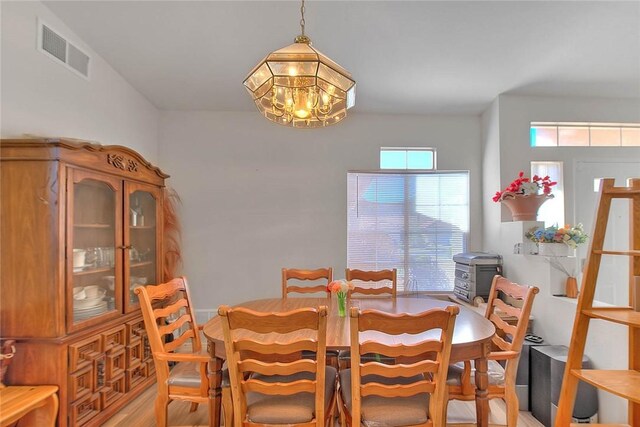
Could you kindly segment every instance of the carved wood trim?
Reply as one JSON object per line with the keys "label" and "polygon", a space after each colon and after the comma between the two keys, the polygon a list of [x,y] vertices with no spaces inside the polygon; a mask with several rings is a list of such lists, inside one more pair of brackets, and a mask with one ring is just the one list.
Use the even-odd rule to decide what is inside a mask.
{"label": "carved wood trim", "polygon": [[138,172],[138,163],[131,159],[129,159],[122,155],[118,154],[107,154],[107,163],[111,165],[116,168],[126,171],[131,172]]}

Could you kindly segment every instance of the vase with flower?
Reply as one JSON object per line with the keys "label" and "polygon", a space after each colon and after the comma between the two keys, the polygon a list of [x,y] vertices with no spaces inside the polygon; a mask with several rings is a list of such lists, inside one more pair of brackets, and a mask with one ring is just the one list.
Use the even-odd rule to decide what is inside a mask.
{"label": "vase with flower", "polygon": [[354,288],[351,282],[343,279],[341,280],[337,280],[330,282],[327,286],[327,290],[336,295],[338,304],[338,313],[340,317],[346,317],[346,305],[348,292]]}
{"label": "vase with flower", "polygon": [[585,243],[589,238],[584,232],[582,223],[574,226],[568,224],[561,228],[556,225],[549,227],[538,227],[530,230],[524,235],[530,240],[538,244],[538,255],[550,256],[549,263],[555,268],[567,275],[565,286],[565,293],[568,298],[576,298],[578,294],[578,287],[574,272],[570,273],[555,257],[562,256],[569,256],[570,252],[574,251],[578,245]]}
{"label": "vase with flower", "polygon": [[549,176],[542,177],[535,175],[531,178],[525,177],[523,171],[520,171],[518,177],[508,186],[502,191],[497,191],[493,198],[493,202],[501,202],[507,206],[510,210],[514,221],[535,221],[537,217],[537,212],[541,205],[549,199],[553,198],[552,191],[552,187],[558,183],[551,180]]}

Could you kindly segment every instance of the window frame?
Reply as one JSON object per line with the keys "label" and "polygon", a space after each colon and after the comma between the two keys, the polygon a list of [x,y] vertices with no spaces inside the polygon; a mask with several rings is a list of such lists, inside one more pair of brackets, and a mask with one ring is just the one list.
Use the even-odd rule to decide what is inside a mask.
{"label": "window frame", "polygon": [[[419,172],[430,171],[437,172],[437,152],[436,148],[430,147],[380,147],[378,154],[379,154],[379,166],[381,171],[414,171]],[[407,164],[407,167],[398,169],[399,168],[382,168],[382,151],[390,151],[405,152],[405,164]],[[428,152],[432,153],[432,168],[408,168],[408,152],[422,152]]]}

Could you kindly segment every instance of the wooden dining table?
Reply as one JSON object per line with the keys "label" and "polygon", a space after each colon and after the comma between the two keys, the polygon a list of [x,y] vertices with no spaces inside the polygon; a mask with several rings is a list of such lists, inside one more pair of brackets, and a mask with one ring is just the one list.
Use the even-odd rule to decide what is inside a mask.
{"label": "wooden dining table", "polygon": [[[495,332],[495,327],[490,321],[477,313],[461,306],[454,330],[450,363],[467,360],[475,360],[476,406],[477,426],[488,427],[489,407],[487,392],[489,382],[487,371],[487,356],[490,350],[491,339]],[[283,312],[305,307],[317,307],[323,305],[328,306],[327,335],[327,349],[342,350],[350,349],[349,319],[338,315],[337,302],[335,298],[294,298],[279,298],[248,301],[235,306],[244,307],[263,312]],[[210,396],[214,401],[214,408],[210,413],[210,426],[220,427],[222,365],[226,358],[221,320],[217,316],[208,321],[202,329],[208,342],[208,351],[211,357],[209,369]],[[348,300],[348,305],[358,307],[362,310],[373,309],[396,314],[403,313],[416,314],[435,308],[445,307],[453,303],[428,297],[409,297],[399,296],[395,298],[353,298]],[[406,334],[395,338],[397,340],[414,342],[421,337]]]}

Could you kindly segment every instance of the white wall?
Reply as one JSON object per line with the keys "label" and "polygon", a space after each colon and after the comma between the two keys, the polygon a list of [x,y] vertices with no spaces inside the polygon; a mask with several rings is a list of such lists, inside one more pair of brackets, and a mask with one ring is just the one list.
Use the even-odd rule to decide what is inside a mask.
{"label": "white wall", "polygon": [[[522,223],[505,222],[501,224],[501,232],[495,235],[495,226],[503,221],[510,221],[511,217],[506,208],[496,209],[491,197],[493,193],[506,187],[517,175],[521,169],[528,174],[531,161],[564,161],[565,201],[565,217],[567,222],[574,222],[573,194],[575,166],[576,160],[640,158],[640,147],[610,148],[569,148],[531,148],[529,138],[529,129],[531,121],[596,122],[640,122],[640,99],[574,98],[532,97],[524,96],[502,95],[483,116],[483,172],[485,189],[492,183],[496,188],[485,190],[483,199],[484,229],[484,249],[503,254],[505,273],[511,280],[540,287],[541,291],[533,305],[534,332],[543,337],[549,344],[569,346],[577,300],[553,297],[563,291],[564,276],[549,266],[546,257],[513,254],[513,244],[522,241],[524,231]],[[585,353],[598,369],[625,369],[627,365],[627,331],[624,326],[592,320]],[[601,421],[612,423],[626,421],[626,401],[605,392],[599,391]],[[498,149],[496,150],[495,129],[496,123],[499,128]]]}
{"label": "white wall", "polygon": [[[137,151],[153,163],[157,163],[158,110],[129,84],[107,63],[79,39],[41,2],[4,2],[0,3],[1,11],[1,49],[2,53],[1,76],[1,134],[3,138],[20,137],[26,134],[53,137],[63,136],[96,141],[104,145],[125,145]],[[75,74],[44,54],[37,51],[37,17],[42,20],[92,57],[91,76],[89,81]]]}
{"label": "white wall", "polygon": [[[586,148],[574,147],[555,147],[535,148],[530,146],[529,130],[531,121],[588,122],[627,122],[640,123],[640,99],[575,98],[531,97],[507,95],[500,95],[499,100],[500,144],[500,170],[501,190],[517,177],[518,172],[522,170],[529,174],[530,161],[564,161],[565,207],[565,221],[573,223],[574,178],[574,166],[576,160],[640,158],[640,147],[619,147],[615,148],[601,147]],[[502,220],[508,220],[512,217],[505,206],[502,211]]]}
{"label": "white wall", "polygon": [[500,216],[500,205],[491,202],[492,198],[497,190],[500,186],[500,131],[499,98],[496,98],[491,105],[481,116],[482,128],[482,183],[483,239],[485,250],[489,250],[497,253],[497,242],[496,236],[500,236],[500,221],[495,220]]}
{"label": "white wall", "polygon": [[253,299],[280,296],[280,269],[285,266],[306,268],[332,266],[336,278],[343,277],[346,260],[346,176],[348,170],[374,170],[379,168],[379,146],[432,146],[437,148],[439,169],[471,170],[471,248],[477,250],[481,247],[480,182],[480,119],[476,116],[395,116],[354,114],[338,125],[319,130],[290,129],[271,123],[257,113],[163,112],[161,116],[160,147],[160,164],[172,177],[170,181],[181,197],[185,272],[192,286],[196,306],[201,309]]}

